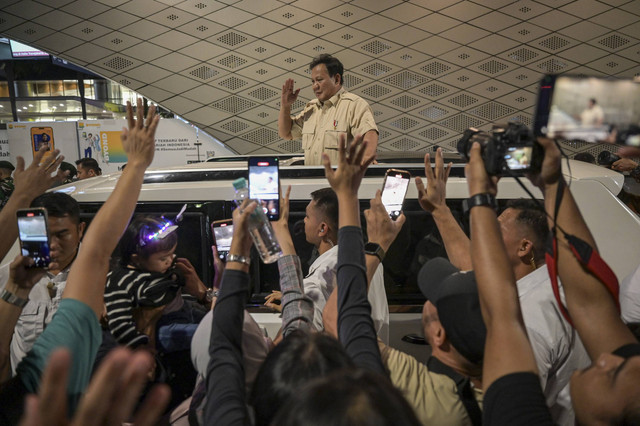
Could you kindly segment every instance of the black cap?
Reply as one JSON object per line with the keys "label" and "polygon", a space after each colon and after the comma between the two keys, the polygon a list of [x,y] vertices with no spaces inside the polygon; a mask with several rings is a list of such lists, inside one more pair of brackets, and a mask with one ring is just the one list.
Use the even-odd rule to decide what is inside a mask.
{"label": "black cap", "polygon": [[422,294],[438,309],[438,316],[450,342],[460,354],[470,361],[476,363],[480,363],[484,355],[484,347],[486,339],[486,328],[482,318],[476,280],[473,271],[462,272],[447,260],[443,258],[436,258],[427,262],[421,269],[418,276],[418,284]]}
{"label": "black cap", "polygon": [[1,161],[0,162],[0,169],[7,169],[12,171],[16,169],[15,168],[13,165],[13,164],[8,161],[4,160],[3,160]]}

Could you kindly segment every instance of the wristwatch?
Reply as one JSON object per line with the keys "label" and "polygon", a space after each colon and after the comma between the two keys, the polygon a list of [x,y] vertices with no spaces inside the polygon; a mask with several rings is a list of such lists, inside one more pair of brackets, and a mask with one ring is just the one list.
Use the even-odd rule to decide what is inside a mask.
{"label": "wristwatch", "polygon": [[250,263],[249,258],[244,256],[233,254],[228,254],[226,261],[229,262],[236,262],[244,264],[248,266],[250,265]]}
{"label": "wristwatch", "polygon": [[10,292],[5,289],[4,288],[0,294],[0,299],[1,299],[15,306],[22,308],[28,303],[28,299],[24,299]]}
{"label": "wristwatch", "polygon": [[497,211],[498,207],[496,197],[489,193],[480,193],[462,201],[463,214],[468,214],[470,210],[474,207],[479,206],[487,206],[492,208]]}
{"label": "wristwatch", "polygon": [[365,253],[366,254],[377,256],[381,263],[382,262],[386,254],[384,250],[382,248],[378,243],[369,242],[364,245],[364,249]]}

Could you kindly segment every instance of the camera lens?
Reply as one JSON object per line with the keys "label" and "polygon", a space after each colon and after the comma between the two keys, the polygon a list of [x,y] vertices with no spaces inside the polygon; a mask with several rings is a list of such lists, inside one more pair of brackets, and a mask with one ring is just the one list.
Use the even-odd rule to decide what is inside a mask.
{"label": "camera lens", "polygon": [[598,156],[597,160],[599,165],[606,166],[610,166],[615,162],[619,160],[620,158],[618,155],[614,154],[606,150],[603,150]]}

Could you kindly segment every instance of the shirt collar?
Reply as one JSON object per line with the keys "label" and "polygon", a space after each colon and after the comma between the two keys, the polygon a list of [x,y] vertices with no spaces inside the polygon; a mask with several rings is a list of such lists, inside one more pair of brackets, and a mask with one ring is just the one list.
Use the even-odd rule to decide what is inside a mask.
{"label": "shirt collar", "polygon": [[342,88],[341,86],[340,90],[329,99],[323,103],[319,101],[317,101],[318,105],[322,107],[326,104],[327,106],[331,106],[336,104],[340,98],[340,96],[346,91],[343,86]]}

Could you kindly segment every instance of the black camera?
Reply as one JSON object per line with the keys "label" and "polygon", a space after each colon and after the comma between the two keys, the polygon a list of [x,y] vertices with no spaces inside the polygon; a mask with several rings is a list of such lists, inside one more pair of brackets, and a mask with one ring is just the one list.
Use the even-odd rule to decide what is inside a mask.
{"label": "black camera", "polygon": [[510,123],[506,126],[494,126],[491,132],[480,131],[474,128],[466,129],[457,146],[458,151],[468,162],[470,149],[475,141],[481,145],[481,153],[486,170],[489,175],[504,176],[522,175],[526,172],[533,171],[539,171],[541,166],[543,153],[541,146],[536,142],[533,134],[523,123]]}
{"label": "black camera", "polygon": [[606,150],[604,150],[598,155],[597,160],[599,165],[609,167],[615,162],[619,160],[620,160],[621,157]]}

